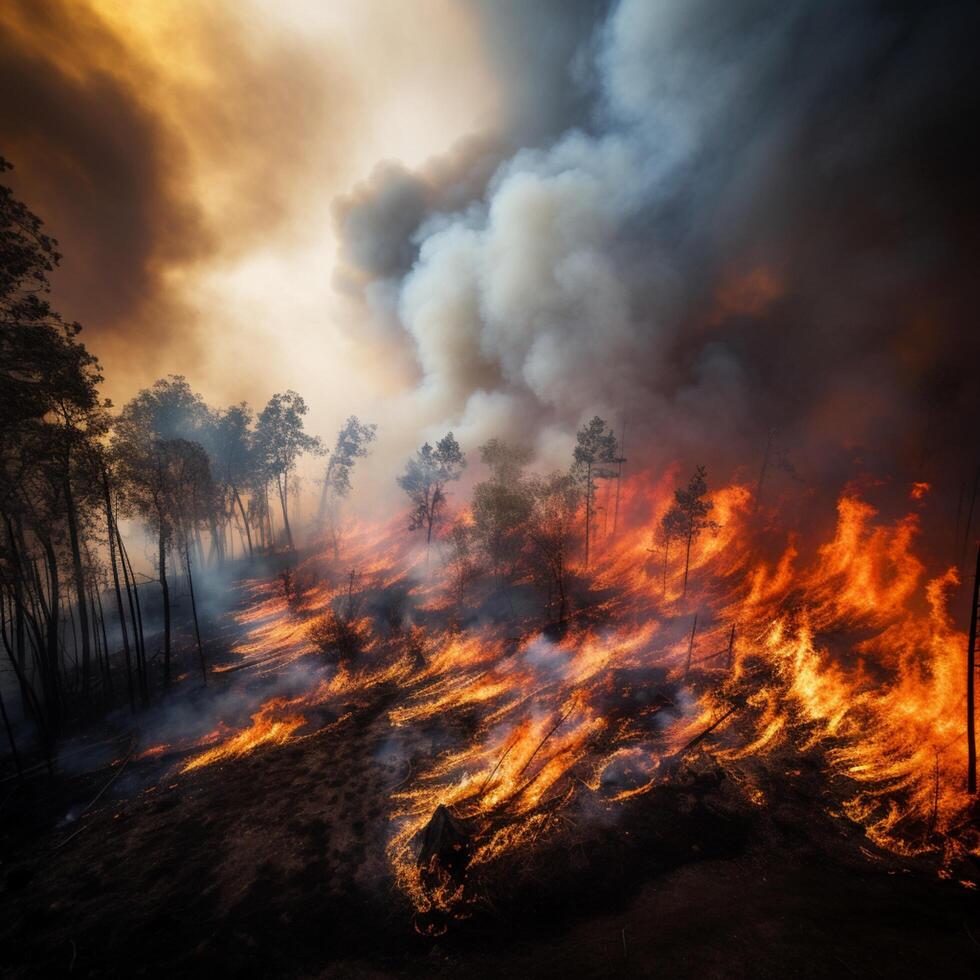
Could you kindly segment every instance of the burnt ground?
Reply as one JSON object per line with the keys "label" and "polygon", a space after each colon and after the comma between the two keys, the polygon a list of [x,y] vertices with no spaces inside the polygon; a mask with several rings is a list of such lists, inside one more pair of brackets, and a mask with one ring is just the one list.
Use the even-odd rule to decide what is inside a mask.
{"label": "burnt ground", "polygon": [[419,935],[413,910],[394,882],[386,855],[391,795],[407,777],[404,757],[383,751],[392,738],[387,712],[397,692],[381,687],[332,726],[333,717],[313,718],[297,740],[180,776],[179,757],[128,758],[132,742],[126,726],[74,740],[55,776],[0,783],[0,970],[3,976],[478,977],[980,977],[980,898],[957,882],[941,880],[930,861],[913,862],[876,851],[857,826],[837,815],[817,758],[789,756],[763,770],[722,769],[705,753],[692,755],[663,786],[619,806],[612,820],[585,799],[562,813],[563,830],[472,879],[469,914],[435,939]]}
{"label": "burnt ground", "polygon": [[160,776],[160,764],[135,762],[82,818],[64,827],[57,822],[71,804],[90,801],[113,770],[40,782],[6,801],[3,834],[3,890],[0,896],[0,962],[4,976],[205,976],[386,977],[390,976],[971,977],[980,974],[980,905],[974,892],[869,849],[856,828],[826,816],[802,779],[775,804],[745,809],[730,781],[704,758],[690,765],[669,790],[636,798],[615,825],[597,826],[583,816],[573,845],[547,843],[483,883],[487,900],[439,939],[424,939],[414,929],[412,911],[393,884],[384,854],[388,795],[404,776],[376,757],[384,716],[382,700],[329,732],[181,776]]}

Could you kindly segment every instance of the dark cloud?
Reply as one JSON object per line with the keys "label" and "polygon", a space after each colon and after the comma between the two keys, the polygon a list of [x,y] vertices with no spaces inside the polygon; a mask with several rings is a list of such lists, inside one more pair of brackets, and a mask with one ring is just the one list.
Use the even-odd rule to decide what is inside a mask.
{"label": "dark cloud", "polygon": [[176,284],[181,277],[218,260],[228,261],[257,244],[292,235],[290,224],[312,181],[329,179],[334,158],[325,130],[331,120],[339,125],[353,108],[347,90],[312,46],[268,31],[259,37],[224,3],[166,13],[181,42],[171,56],[188,62],[161,68],[159,55],[78,0],[12,0],[0,9],[0,127],[3,154],[16,166],[11,176],[15,189],[42,218],[59,241],[65,260],[54,278],[54,300],[66,315],[83,323],[87,342],[109,362],[109,381],[125,388],[152,380],[164,354],[178,370],[196,362],[209,343],[206,312]]}
{"label": "dark cloud", "polygon": [[178,188],[184,166],[179,147],[125,79],[105,67],[123,65],[132,57],[106,27],[81,5],[27,1],[8,4],[0,17],[0,118],[4,154],[16,165],[12,178],[18,192],[46,219],[66,258],[56,280],[58,302],[71,317],[105,331],[127,331],[127,318],[137,313],[155,292],[158,266],[163,261],[191,260],[208,246],[200,215]]}

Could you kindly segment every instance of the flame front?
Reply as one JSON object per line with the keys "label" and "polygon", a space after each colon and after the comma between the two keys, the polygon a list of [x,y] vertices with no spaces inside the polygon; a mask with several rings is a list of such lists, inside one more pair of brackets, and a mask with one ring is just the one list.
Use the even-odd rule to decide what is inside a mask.
{"label": "flame front", "polygon": [[[694,542],[688,595],[677,560],[664,566],[651,548],[651,531],[670,500],[665,487],[638,480],[623,486],[631,527],[605,539],[590,574],[591,598],[560,637],[514,622],[454,630],[447,611],[453,602],[441,571],[420,575],[401,527],[360,527],[346,542],[345,563],[358,571],[358,593],[382,595],[395,586],[411,598],[416,624],[384,623],[378,615],[350,616],[360,644],[356,655],[343,659],[298,698],[269,700],[253,717],[250,727],[222,738],[184,763],[184,773],[292,738],[321,710],[334,718],[384,699],[388,738],[409,761],[408,775],[391,793],[388,855],[396,881],[421,913],[452,913],[465,903],[465,888],[451,876],[436,880],[419,856],[419,839],[440,807],[466,824],[474,844],[466,862],[471,872],[557,832],[576,801],[611,810],[670,780],[672,769],[693,751],[708,751],[722,767],[764,766],[786,752],[819,752],[838,807],[878,845],[905,855],[934,851],[947,861],[962,851],[980,852],[966,818],[965,636],[954,628],[946,606],[958,578],[952,569],[930,576],[916,550],[920,528],[915,513],[886,523],[869,504],[850,493],[840,498],[834,532],[803,561],[799,541],[789,539],[770,561],[756,558],[758,514],[750,490],[734,484],[713,494],[717,531]],[[275,583],[255,584],[254,602],[239,618],[245,632],[236,666],[268,673],[316,652],[315,625],[344,599],[345,583],[322,584],[320,555],[297,570],[297,594],[283,598]],[[764,806],[766,794],[749,779],[744,786],[750,803]]]}

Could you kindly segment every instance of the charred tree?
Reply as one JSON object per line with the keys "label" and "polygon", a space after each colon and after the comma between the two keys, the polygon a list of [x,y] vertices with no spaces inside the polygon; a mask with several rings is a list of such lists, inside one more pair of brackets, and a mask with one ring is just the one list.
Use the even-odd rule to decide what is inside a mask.
{"label": "charred tree", "polygon": [[193,621],[203,683],[207,685],[207,671],[200,630],[191,566],[190,552],[185,541],[185,560],[188,583],[188,587],[191,604]]}
{"label": "charred tree", "polygon": [[620,438],[618,443],[617,456],[615,460],[617,465],[614,507],[613,526],[612,532],[614,537],[617,533],[620,507],[621,485],[623,469],[624,464],[628,461],[624,455],[626,426],[624,420]]}
{"label": "charred tree", "polygon": [[66,476],[63,488],[74,579],[82,652],[82,697],[88,702],[90,695],[91,673],[91,651],[89,619],[86,603],[86,586],[81,554],[77,511],[70,481]]}
{"label": "charred tree", "polygon": [[171,651],[172,632],[170,597],[169,585],[167,575],[167,537],[165,528],[161,526],[158,535],[158,568],[159,578],[162,594],[164,633],[163,644],[164,666],[164,687],[169,688],[171,680]]}
{"label": "charred tree", "polygon": [[123,540],[116,525],[116,539],[118,544],[126,591],[134,632],[134,640],[136,651],[136,660],[137,678],[141,699],[145,703],[148,699],[148,689],[146,673],[145,638],[143,627],[138,588]]}
{"label": "charred tree", "polygon": [[694,645],[696,633],[698,617],[698,613],[696,611],[694,618],[691,631],[684,674],[685,678],[689,675],[692,666]]}
{"label": "charred tree", "polygon": [[107,469],[103,465],[102,472],[103,501],[106,519],[110,566],[123,648],[127,682],[127,689],[131,710],[135,710],[135,697],[129,636],[124,609],[117,562],[116,528]]}

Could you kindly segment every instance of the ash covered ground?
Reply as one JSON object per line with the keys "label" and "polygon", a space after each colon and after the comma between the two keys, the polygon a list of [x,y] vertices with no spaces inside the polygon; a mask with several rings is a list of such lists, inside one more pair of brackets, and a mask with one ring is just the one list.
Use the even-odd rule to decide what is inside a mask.
{"label": "ash covered ground", "polygon": [[[390,680],[310,714],[285,744],[263,744],[240,756],[180,772],[194,752],[173,748],[147,755],[150,724],[136,733],[122,716],[112,737],[103,730],[80,735],[64,749],[56,776],[4,783],[0,960],[6,977],[49,975],[377,977],[398,976],[675,976],[680,977],[975,976],[980,968],[980,908],[975,891],[937,875],[935,862],[881,851],[838,808],[839,787],[826,777],[822,751],[785,748],[761,761],[718,762],[709,737],[685,755],[658,786],[611,809],[600,790],[581,790],[538,838],[469,873],[466,901],[435,931],[400,888],[386,851],[392,832],[392,799],[431,756],[467,729],[465,712],[445,711],[404,744],[389,711],[411,695],[413,685]],[[209,704],[255,703],[274,681],[234,671],[184,695],[203,714]],[[209,643],[209,660],[232,662],[230,627]],[[240,583],[234,597],[240,609],[252,600]]]}

